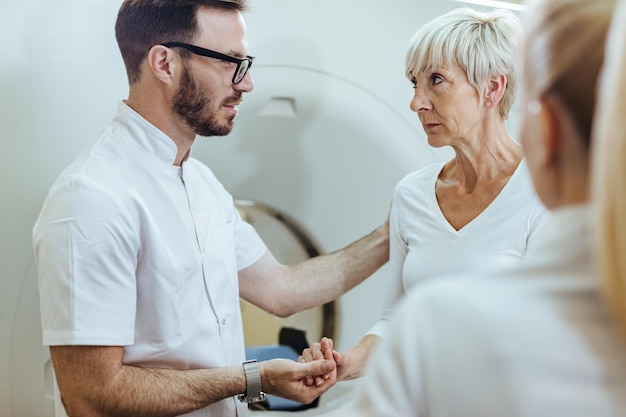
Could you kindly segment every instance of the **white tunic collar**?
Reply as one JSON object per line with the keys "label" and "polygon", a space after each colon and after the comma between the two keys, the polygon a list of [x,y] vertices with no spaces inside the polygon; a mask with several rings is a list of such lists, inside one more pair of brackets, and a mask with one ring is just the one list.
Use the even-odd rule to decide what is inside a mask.
{"label": "white tunic collar", "polygon": [[144,118],[130,107],[122,100],[119,104],[117,113],[113,121],[113,126],[121,128],[128,131],[128,137],[136,143],[140,148],[153,155],[157,158],[173,166],[177,153],[177,148],[175,143],[164,133]]}

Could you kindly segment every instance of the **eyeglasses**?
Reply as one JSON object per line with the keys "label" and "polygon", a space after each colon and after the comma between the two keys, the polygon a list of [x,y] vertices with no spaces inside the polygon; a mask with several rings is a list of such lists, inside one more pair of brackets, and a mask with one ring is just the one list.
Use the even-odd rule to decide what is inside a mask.
{"label": "eyeglasses", "polygon": [[237,65],[235,72],[232,79],[232,84],[237,84],[241,82],[252,65],[255,57],[249,56],[242,59],[223,54],[218,52],[182,42],[169,42],[160,44],[168,48],[175,47],[181,47],[195,54],[206,57],[214,58],[229,62],[236,63]]}

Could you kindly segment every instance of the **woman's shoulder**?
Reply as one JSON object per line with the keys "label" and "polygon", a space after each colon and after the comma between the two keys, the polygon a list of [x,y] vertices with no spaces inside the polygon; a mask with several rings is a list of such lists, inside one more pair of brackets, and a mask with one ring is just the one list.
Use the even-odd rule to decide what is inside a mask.
{"label": "woman's shoulder", "polygon": [[429,190],[434,190],[435,183],[444,163],[442,162],[428,165],[414,171],[410,172],[403,177],[395,186],[393,199],[396,201],[414,197],[417,195],[423,196],[422,195],[429,192]]}
{"label": "woman's shoulder", "polygon": [[434,183],[443,167],[444,162],[438,162],[423,167],[411,172],[407,174],[397,183],[396,188],[403,188],[408,187],[413,188],[416,183]]}

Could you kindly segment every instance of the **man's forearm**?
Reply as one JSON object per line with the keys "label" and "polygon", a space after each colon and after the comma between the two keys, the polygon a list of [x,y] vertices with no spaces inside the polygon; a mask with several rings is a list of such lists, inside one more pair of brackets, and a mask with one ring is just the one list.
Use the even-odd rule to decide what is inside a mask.
{"label": "man's forearm", "polygon": [[205,407],[226,398],[245,392],[245,376],[241,367],[181,371],[177,370],[149,369],[125,366],[113,383],[111,393],[116,395],[102,395],[102,408],[108,411],[106,415],[117,416],[176,416]]}
{"label": "man's forearm", "polygon": [[247,301],[264,310],[280,317],[287,317],[293,314],[334,300],[360,283],[388,261],[389,257],[389,237],[388,224],[386,223],[366,236],[335,252],[311,258],[294,265],[283,265],[278,263],[272,254],[268,252],[254,264],[239,272],[240,294]]}
{"label": "man's forearm", "polygon": [[122,352],[120,347],[63,346],[50,348],[56,375],[63,402],[70,417],[147,416],[155,417],[175,416],[207,406],[218,401],[244,392],[246,388],[245,374],[241,366],[214,369],[192,370],[175,370],[114,365]]}
{"label": "man's forearm", "polygon": [[[389,260],[389,234],[387,225],[383,225],[364,237],[339,250],[323,256],[317,260],[326,263],[328,269],[332,269],[337,276],[335,282],[340,281],[343,285],[340,295],[356,286],[366,278],[370,276]],[[315,258],[310,261],[315,262]]]}
{"label": "man's forearm", "polygon": [[296,312],[328,302],[337,298],[357,285],[372,274],[389,260],[389,237],[387,225],[383,225],[364,237],[339,250],[307,260],[291,267],[291,287],[290,292],[291,308]]}

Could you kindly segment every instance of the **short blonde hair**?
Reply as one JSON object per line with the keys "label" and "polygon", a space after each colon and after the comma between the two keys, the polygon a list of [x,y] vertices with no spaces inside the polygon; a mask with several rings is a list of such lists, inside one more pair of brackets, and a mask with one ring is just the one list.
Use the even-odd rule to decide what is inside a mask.
{"label": "short blonde hair", "polygon": [[516,97],[518,80],[517,65],[517,46],[521,33],[521,23],[517,16],[508,10],[498,9],[488,12],[481,12],[468,7],[461,7],[453,10],[427,23],[416,32],[410,41],[406,57],[406,75],[411,80],[414,74],[450,64],[456,64],[465,71],[468,81],[480,95],[485,82],[494,76],[503,75],[507,77],[507,86],[499,107],[501,117],[506,120]]}

